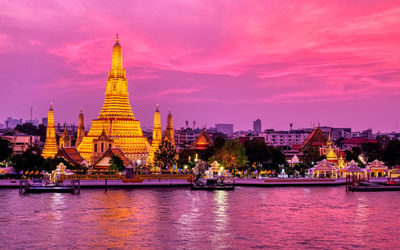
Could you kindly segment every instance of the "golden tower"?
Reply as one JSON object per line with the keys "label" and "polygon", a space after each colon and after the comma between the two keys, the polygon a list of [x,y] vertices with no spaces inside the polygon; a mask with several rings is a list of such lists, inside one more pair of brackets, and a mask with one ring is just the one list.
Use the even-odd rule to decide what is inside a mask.
{"label": "golden tower", "polygon": [[48,112],[48,120],[46,134],[46,138],[44,147],[42,153],[42,157],[47,158],[51,157],[50,158],[54,157],[57,153],[58,149],[55,134],[54,116],[54,112],[52,104],[50,104],[50,108]]}
{"label": "golden tower", "polygon": [[156,112],[155,110],[154,116],[153,135],[152,143],[151,147],[146,163],[150,165],[152,165],[154,162],[154,157],[155,153],[158,149],[160,144],[161,144],[162,139],[162,135],[161,122],[160,113],[157,104]]}
{"label": "golden tower", "polygon": [[84,120],[84,116],[82,108],[81,109],[79,116],[78,125],[77,137],[75,145],[77,148],[82,141],[82,140],[85,135]]}
{"label": "golden tower", "polygon": [[90,130],[77,148],[81,155],[91,164],[98,160],[98,155],[102,154],[110,147],[119,147],[128,158],[133,161],[140,160],[144,163],[150,150],[150,146],[145,136],[144,138],[140,125],[140,121],[136,120],[132,111],[129,100],[128,85],[126,77],[126,73],[122,63],[122,51],[117,34],[116,41],[113,47],[112,58],[112,65],[109,71],[105,95],[105,99],[104,104],[97,119],[94,119]]}
{"label": "golden tower", "polygon": [[71,139],[70,135],[69,135],[65,124],[64,129],[62,136],[60,137],[59,144],[59,148],[64,148],[71,147]]}
{"label": "golden tower", "polygon": [[169,113],[167,119],[167,127],[165,132],[164,139],[166,141],[170,141],[172,145],[176,146],[175,145],[174,133],[173,124],[173,120],[171,112],[171,110],[169,110]]}

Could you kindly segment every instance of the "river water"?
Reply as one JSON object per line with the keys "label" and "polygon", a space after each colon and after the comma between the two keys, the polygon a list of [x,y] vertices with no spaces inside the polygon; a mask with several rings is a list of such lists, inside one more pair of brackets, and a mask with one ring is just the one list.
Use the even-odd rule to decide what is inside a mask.
{"label": "river water", "polygon": [[360,249],[373,248],[400,249],[400,192],[354,193],[346,193],[344,187],[281,187],[271,188],[239,187],[234,191],[195,191],[185,188],[121,189],[104,191],[99,189],[82,189],[80,195],[62,194],[39,194],[19,195],[17,189],[0,189],[0,249],[31,248],[86,248],[97,249],[113,248],[190,249],[238,249],[261,248],[299,249],[306,248],[330,249],[335,248]]}

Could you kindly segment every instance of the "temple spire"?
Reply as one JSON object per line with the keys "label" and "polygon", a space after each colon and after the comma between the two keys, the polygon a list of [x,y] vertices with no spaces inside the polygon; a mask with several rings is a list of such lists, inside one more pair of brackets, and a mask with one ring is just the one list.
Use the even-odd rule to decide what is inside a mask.
{"label": "temple spire", "polygon": [[151,148],[149,154],[147,158],[147,163],[151,165],[154,163],[154,155],[157,150],[158,150],[160,143],[161,145],[162,137],[161,121],[158,104],[156,107],[156,110],[154,114],[153,136],[152,141]]}
{"label": "temple spire", "polygon": [[57,153],[58,149],[55,135],[54,114],[53,104],[51,103],[50,102],[50,107],[48,113],[48,120],[46,132],[46,138],[44,147],[42,152],[42,156],[45,158],[54,157]]}
{"label": "temple spire", "polygon": [[169,113],[167,117],[167,127],[165,133],[164,140],[169,141],[170,141],[172,145],[175,145],[174,135],[173,122],[173,118],[172,116],[171,109],[169,109]]}

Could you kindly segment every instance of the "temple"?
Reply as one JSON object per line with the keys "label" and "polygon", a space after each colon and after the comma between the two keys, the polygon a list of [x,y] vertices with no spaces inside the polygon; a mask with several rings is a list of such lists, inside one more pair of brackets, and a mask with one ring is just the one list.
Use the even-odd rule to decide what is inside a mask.
{"label": "temple", "polygon": [[158,149],[160,144],[161,144],[162,138],[162,133],[161,122],[160,113],[157,104],[156,112],[155,110],[154,117],[153,134],[151,148],[149,154],[147,158],[147,164],[152,165],[154,162],[154,157],[155,153]]}
{"label": "temple", "polygon": [[140,125],[140,121],[136,120],[132,111],[129,100],[128,86],[125,69],[123,68],[122,53],[122,49],[117,35],[115,45],[114,43],[112,54],[112,65],[108,73],[108,78],[106,88],[104,104],[97,119],[92,120],[92,125],[90,130],[87,135],[83,137],[81,142],[77,148],[82,157],[92,164],[97,162],[109,148],[119,148],[130,161],[140,161],[144,164],[150,150],[150,145],[147,140],[143,135]]}
{"label": "temple", "polygon": [[48,113],[48,120],[46,134],[46,138],[44,147],[42,153],[42,157],[47,158],[52,158],[56,155],[58,150],[57,143],[55,135],[54,115],[54,110],[52,104],[50,104],[50,107]]}
{"label": "temple", "polygon": [[165,131],[164,139],[165,141],[169,141],[171,144],[175,146],[174,130],[173,127],[173,120],[171,112],[171,110],[169,110],[169,113],[167,119],[167,127]]}
{"label": "temple", "polygon": [[72,138],[71,137],[68,133],[66,126],[64,126],[64,130],[63,133],[60,138],[59,142],[59,146],[60,150],[62,148],[67,148],[71,147],[72,142]]}

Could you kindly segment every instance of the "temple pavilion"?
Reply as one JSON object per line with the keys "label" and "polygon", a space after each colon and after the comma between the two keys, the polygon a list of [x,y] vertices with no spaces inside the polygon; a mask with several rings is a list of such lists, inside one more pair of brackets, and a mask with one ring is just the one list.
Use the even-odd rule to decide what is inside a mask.
{"label": "temple pavilion", "polygon": [[311,169],[313,176],[318,178],[319,177],[324,177],[337,178],[337,170],[338,170],[332,163],[325,159],[317,163],[317,165],[312,168]]}
{"label": "temple pavilion", "polygon": [[140,161],[144,164],[151,147],[146,138],[143,134],[140,125],[140,121],[135,119],[129,100],[128,85],[125,68],[123,68],[122,53],[122,49],[117,35],[115,45],[114,43],[112,54],[112,64],[108,74],[105,96],[105,101],[97,119],[92,120],[92,125],[90,131],[83,138],[77,148],[82,157],[92,164],[97,162],[109,148],[119,148],[130,161]]}
{"label": "temple pavilion", "polygon": [[366,166],[367,172],[371,177],[379,177],[388,176],[389,172],[389,171],[388,167],[383,164],[385,163],[376,159],[372,162],[371,162]]}

